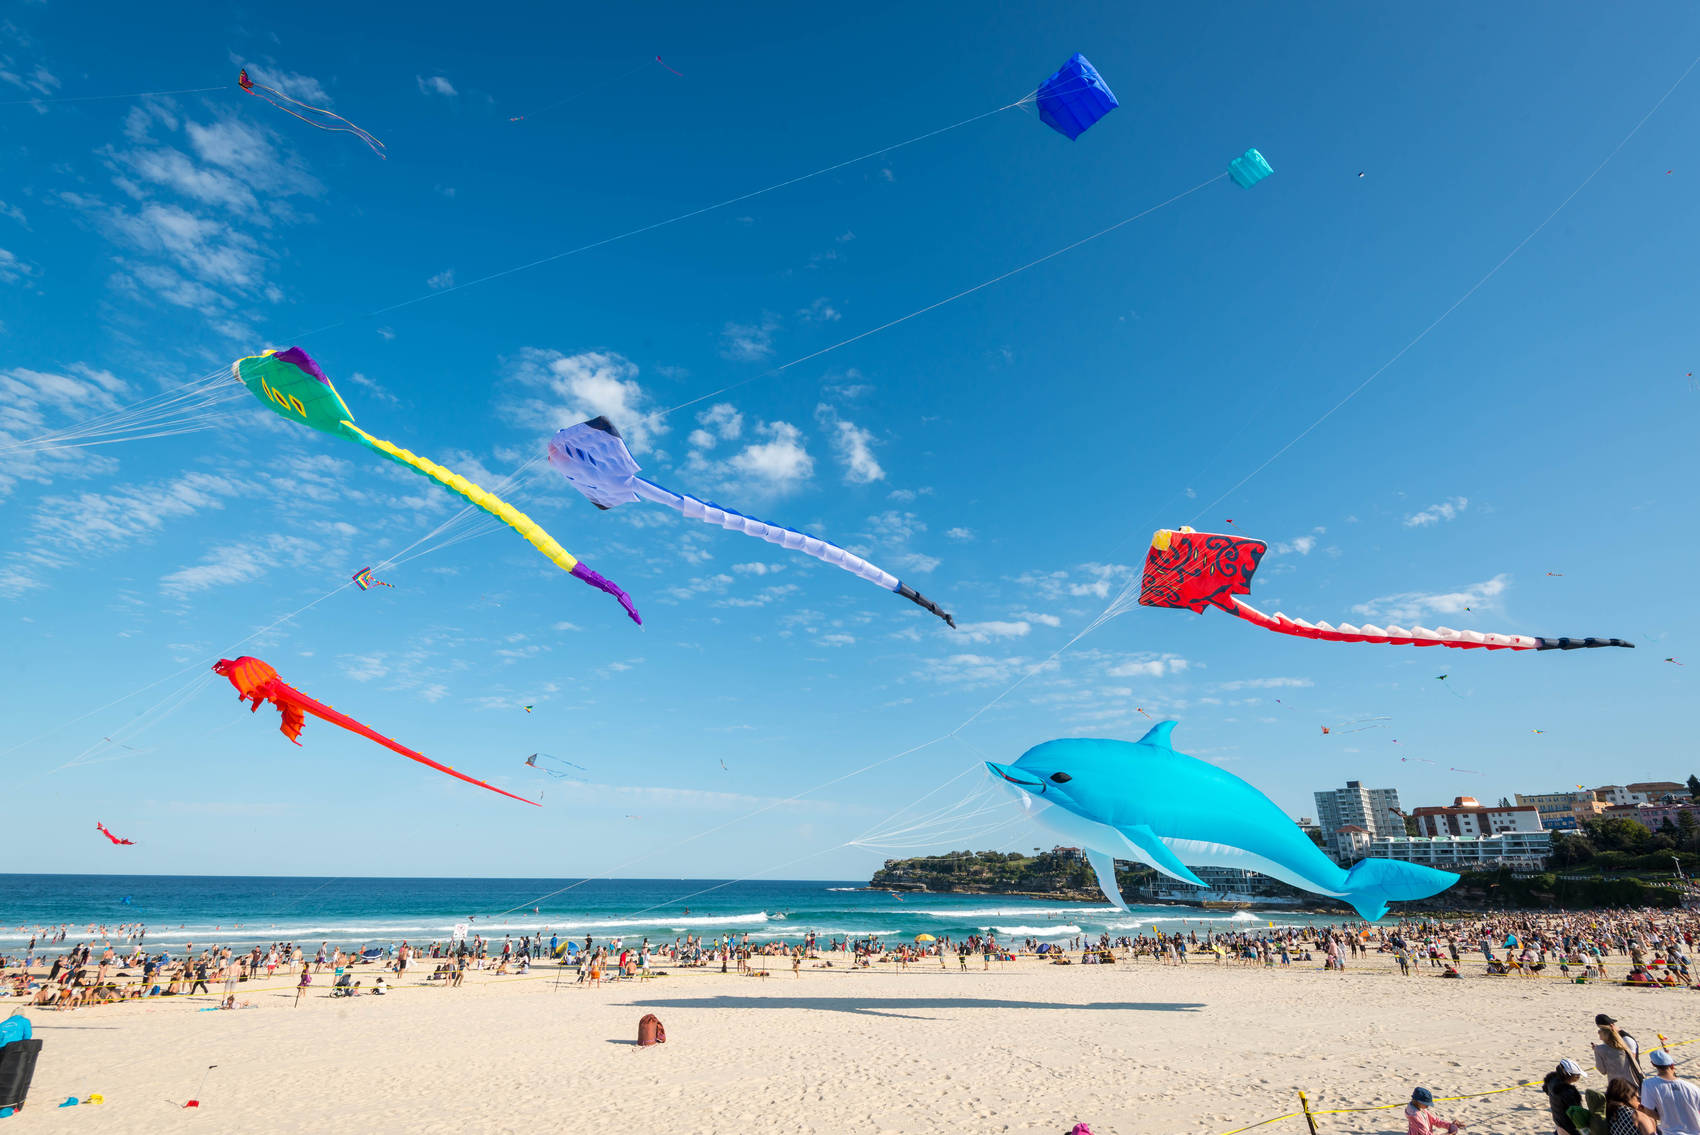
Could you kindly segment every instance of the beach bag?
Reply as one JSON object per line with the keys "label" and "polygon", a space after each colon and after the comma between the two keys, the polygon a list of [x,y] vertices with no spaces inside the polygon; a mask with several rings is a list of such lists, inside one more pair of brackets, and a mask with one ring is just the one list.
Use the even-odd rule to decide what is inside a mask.
{"label": "beach bag", "polygon": [[640,1019],[638,1027],[638,1044],[645,1047],[666,1042],[666,1036],[664,1027],[658,1017],[653,1014],[647,1014]]}
{"label": "beach bag", "polygon": [[13,1041],[0,1048],[0,1107],[18,1107],[25,1104],[43,1041],[39,1039]]}

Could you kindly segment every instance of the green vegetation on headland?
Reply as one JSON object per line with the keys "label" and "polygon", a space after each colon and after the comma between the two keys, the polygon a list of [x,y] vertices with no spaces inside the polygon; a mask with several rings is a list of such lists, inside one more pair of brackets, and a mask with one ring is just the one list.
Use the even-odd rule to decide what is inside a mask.
{"label": "green vegetation on headland", "polygon": [[[1700,874],[1700,826],[1685,814],[1684,823],[1654,832],[1631,820],[1615,818],[1591,821],[1579,832],[1554,832],[1552,854],[1542,869],[1501,868],[1463,872],[1458,884],[1428,901],[1395,905],[1395,915],[1429,911],[1462,911],[1628,907],[1676,908],[1695,893],[1684,877]],[[869,880],[873,889],[1024,895],[1080,901],[1100,901],[1102,896],[1088,862],[1080,854],[1053,850],[1034,854],[956,851],[941,855],[889,860]],[[1159,876],[1147,866],[1117,861],[1116,873],[1121,892],[1130,901],[1149,903]],[[1269,899],[1300,900],[1306,908],[1329,911],[1349,909],[1337,902],[1270,881]],[[1210,891],[1199,891],[1198,902],[1211,902]]]}

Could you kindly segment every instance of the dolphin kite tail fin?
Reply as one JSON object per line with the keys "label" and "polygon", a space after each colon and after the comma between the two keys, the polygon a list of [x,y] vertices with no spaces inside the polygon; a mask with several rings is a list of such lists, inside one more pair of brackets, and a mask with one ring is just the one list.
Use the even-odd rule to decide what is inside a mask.
{"label": "dolphin kite tail fin", "polygon": [[626,593],[616,585],[589,568],[568,552],[531,518],[505,501],[456,473],[406,449],[367,433],[346,419],[340,424],[372,448],[394,461],[437,482],[508,525],[563,570],[584,582],[615,597],[633,621],[641,625],[642,619]]}
{"label": "dolphin kite tail fin", "polygon": [[1353,865],[1348,871],[1344,887],[1344,897],[1365,920],[1374,921],[1386,914],[1389,902],[1423,899],[1441,893],[1459,880],[1458,874],[1416,864],[1377,858],[1366,858]]}

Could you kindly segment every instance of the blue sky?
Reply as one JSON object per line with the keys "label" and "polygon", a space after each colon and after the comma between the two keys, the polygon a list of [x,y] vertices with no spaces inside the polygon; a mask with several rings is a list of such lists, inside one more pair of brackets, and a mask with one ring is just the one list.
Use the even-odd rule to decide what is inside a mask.
{"label": "blue sky", "polygon": [[[612,414],[655,479],[851,545],[957,613],[959,632],[844,574],[640,504],[601,514],[537,464],[508,493],[571,550],[633,593],[644,630],[490,522],[453,527],[381,573],[396,589],[325,594],[448,521],[457,502],[409,473],[236,401],[211,407],[206,431],[110,446],[0,451],[0,676],[13,870],[407,873],[864,876],[886,853],[838,846],[967,767],[1060,734],[1138,736],[1148,713],[1179,718],[1178,746],[1256,782],[1293,814],[1311,812],[1310,791],[1360,777],[1421,803],[1694,772],[1686,649],[1694,635],[1694,271],[1700,77],[1691,76],[1551,224],[1373,384],[1220,504],[1206,508],[1411,342],[1564,201],[1690,64],[1700,22],[1688,5],[1640,5],[1630,20],[1578,3],[1528,9],[1085,5],[988,13],[983,6],[464,8],[76,8],[51,2],[7,6],[0,59],[0,435],[14,444],[212,372],[239,355],[299,343],[335,378],[363,428],[490,484],[539,455],[549,433],[595,412]],[[1272,544],[1251,600],[1303,617],[1631,638],[1639,650],[1522,655],[1323,645],[1271,635],[1222,615],[1136,609],[1096,630],[954,737],[790,804],[783,798],[946,733],[1085,627],[1136,570],[1152,528],[1228,519]],[[1077,49],[1092,57],[1123,106],[1071,144],[1020,108],[728,208],[474,287],[466,282],[781,181],[1014,102]],[[237,641],[322,598],[243,645],[305,691],[454,766],[545,801],[536,811],[433,774],[318,722],[297,749],[200,671]],[[773,377],[762,372],[962,291],[1197,185],[1255,144],[1278,172],[1250,193],[1221,182],[1031,271]],[[316,132],[233,87],[238,66],[383,138],[387,162],[348,135]],[[585,783],[537,780],[520,763],[539,749],[586,765]],[[49,100],[222,85],[210,93],[76,102]],[[96,840],[96,818],[139,842],[121,851]]]}

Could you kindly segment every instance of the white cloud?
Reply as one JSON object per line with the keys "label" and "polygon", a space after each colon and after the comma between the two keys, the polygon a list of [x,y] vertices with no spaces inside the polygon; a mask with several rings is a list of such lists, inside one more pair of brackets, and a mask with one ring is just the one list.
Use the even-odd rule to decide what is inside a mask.
{"label": "white cloud", "polygon": [[1108,599],[1113,592],[1118,590],[1133,576],[1133,570],[1125,565],[1088,562],[1078,566],[1075,571],[1027,572],[1016,578],[1015,582],[1034,591],[1043,598],[1077,598]]}
{"label": "white cloud", "polygon": [[885,472],[873,453],[874,438],[871,431],[839,417],[835,409],[828,404],[822,403],[815,408],[816,421],[828,432],[829,441],[844,470],[844,481],[849,484],[869,484],[885,479]]}
{"label": "white cloud", "polygon": [[360,372],[349,372],[347,378],[354,385],[359,387],[375,400],[394,405],[399,405],[400,400],[384,386]]}
{"label": "white cloud", "polygon": [[1105,672],[1108,676],[1121,678],[1136,677],[1158,677],[1185,672],[1191,664],[1183,657],[1166,653],[1161,655],[1143,654],[1130,657],[1107,668]]}
{"label": "white cloud", "polygon": [[381,327],[376,329],[376,333],[382,338],[387,341],[393,341],[397,335],[391,327]]}
{"label": "white cloud", "polygon": [[742,435],[744,418],[731,403],[717,403],[696,415],[696,420],[702,428],[692,433],[689,443],[699,448],[711,447],[717,440],[738,440]]}
{"label": "white cloud", "polygon": [[0,248],[0,283],[17,283],[38,273],[36,266],[4,248]]}
{"label": "white cloud", "polygon": [[[971,653],[958,653],[934,660],[916,672],[916,676],[925,680],[968,688],[1007,684],[1033,667],[1033,660],[1017,656],[998,657]],[[1040,671],[1056,670],[1058,664],[1054,659],[1039,667]]]}
{"label": "white cloud", "polygon": [[722,332],[722,354],[727,358],[739,361],[761,361],[771,355],[773,335],[779,326],[777,317],[765,313],[760,323],[752,324],[727,323]]}
{"label": "white cloud", "polygon": [[799,310],[797,315],[806,323],[821,323],[836,322],[841,319],[841,314],[825,296],[817,299],[807,307]]}
{"label": "white cloud", "polygon": [[1228,692],[1251,689],[1309,688],[1314,685],[1313,680],[1306,678],[1282,677],[1235,680],[1221,683],[1215,688],[1221,691]]}
{"label": "white cloud", "polygon": [[785,565],[779,564],[771,564],[763,562],[750,562],[732,565],[732,571],[741,574],[760,576],[780,573],[786,570]]}
{"label": "white cloud", "polygon": [[527,397],[501,404],[498,409],[513,423],[527,429],[553,428],[558,421],[583,420],[603,414],[618,427],[633,453],[644,453],[668,428],[665,419],[653,415],[649,397],[637,381],[638,367],[615,352],[585,352],[568,356],[557,352],[527,347],[510,370],[510,380],[526,390]]}
{"label": "white cloud", "polygon": [[1028,611],[1018,612],[1016,617],[1030,622],[1050,627],[1060,627],[1062,619],[1055,615]]}
{"label": "white cloud", "polygon": [[429,277],[426,282],[427,286],[434,290],[438,290],[453,287],[455,280],[455,271],[451,267]]}
{"label": "white cloud", "polygon": [[840,632],[834,632],[818,636],[814,641],[819,645],[831,647],[840,647],[852,645],[856,642],[856,638],[851,634]]}
{"label": "white cloud", "polygon": [[457,95],[457,91],[450,81],[445,77],[439,75],[428,77],[416,76],[416,81],[419,89],[422,94],[451,97]]}
{"label": "white cloud", "polygon": [[947,529],[945,534],[948,539],[963,542],[972,541],[977,537],[972,529],[958,526]]}
{"label": "white cloud", "polygon": [[1405,518],[1404,523],[1406,527],[1426,527],[1452,520],[1468,507],[1468,498],[1461,496],[1456,496],[1430,506]]}
{"label": "white cloud", "polygon": [[1465,612],[1466,608],[1473,610],[1497,607],[1501,596],[1508,590],[1510,577],[1502,573],[1489,580],[1469,585],[1459,591],[1432,594],[1412,592],[1380,597],[1352,607],[1354,613],[1380,623],[1392,623],[1404,626],[1424,620],[1429,614],[1453,615]]}
{"label": "white cloud", "polygon": [[216,587],[245,583],[261,578],[278,563],[278,545],[284,538],[274,537],[270,542],[242,543],[217,546],[195,565],[179,569],[166,575],[161,581],[161,592],[181,599],[192,593]]}
{"label": "white cloud", "polygon": [[751,445],[729,459],[729,466],[760,487],[776,494],[790,491],[809,479],[813,472],[813,459],[806,451],[800,430],[790,423],[779,421],[760,425],[757,432],[766,436],[769,440]]}
{"label": "white cloud", "polygon": [[368,654],[345,656],[341,658],[343,675],[357,682],[367,682],[386,677],[391,671],[385,660],[387,656],[381,652]]}
{"label": "white cloud", "polygon": [[779,584],[766,586],[752,596],[729,596],[716,601],[717,606],[737,608],[754,608],[766,606],[789,599],[801,590],[796,584]]}
{"label": "white cloud", "polygon": [[901,553],[894,557],[893,563],[911,573],[928,574],[935,570],[943,562],[940,558],[917,552]]}
{"label": "white cloud", "polygon": [[0,199],[0,217],[5,217],[14,220],[27,229],[28,225],[26,217],[21,209]]}
{"label": "white cloud", "polygon": [[1313,529],[1311,533],[1297,537],[1287,541],[1280,541],[1272,546],[1271,551],[1278,555],[1296,554],[1304,556],[1308,556],[1316,547],[1319,536],[1326,533],[1326,527],[1318,526]]}
{"label": "white cloud", "polygon": [[1025,637],[1030,631],[1032,626],[1026,621],[993,621],[975,623],[959,622],[956,635],[969,642],[978,644],[1000,639]]}

